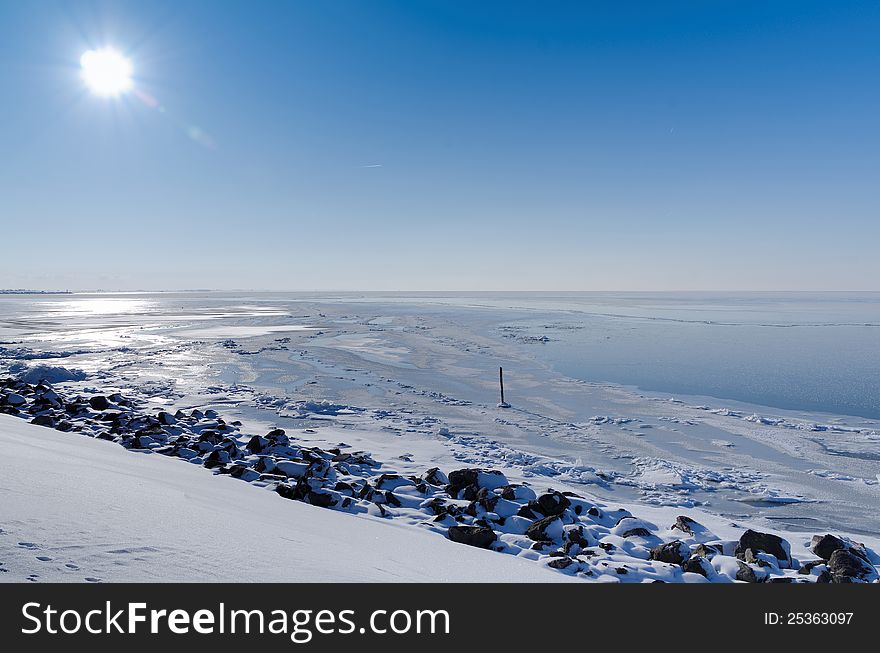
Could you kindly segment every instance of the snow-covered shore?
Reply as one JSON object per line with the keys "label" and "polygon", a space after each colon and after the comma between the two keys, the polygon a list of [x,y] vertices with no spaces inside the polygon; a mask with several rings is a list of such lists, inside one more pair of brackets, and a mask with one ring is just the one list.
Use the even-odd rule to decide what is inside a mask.
{"label": "snow-covered shore", "polygon": [[[316,439],[337,434],[308,428],[297,438],[276,427],[263,436],[243,432],[241,421],[228,422],[215,409],[169,412],[120,394],[63,395],[45,381],[0,380],[0,425],[0,445],[11,468],[0,486],[5,497],[2,570],[6,580],[284,580],[551,580],[542,576],[554,570],[567,577],[608,582],[878,582],[879,557],[869,545],[835,534],[800,535],[801,547],[776,534],[719,522],[707,514],[654,513],[655,522],[641,514],[641,506],[611,508],[588,495],[510,480],[503,470],[467,466],[447,473],[435,466],[418,473],[425,450],[384,461],[345,442],[317,446]],[[327,403],[301,408],[317,416],[346,412]],[[507,554],[488,562],[482,549]],[[453,542],[462,545],[457,553],[448,547]],[[450,437],[444,426],[437,436]]]}
{"label": "snow-covered shore", "polygon": [[[508,554],[476,553],[527,565],[525,575],[488,567],[484,580],[530,580],[528,573],[616,582],[735,580],[743,562],[761,579],[828,580],[825,563],[797,572],[816,560],[811,537],[831,533],[878,550],[877,422],[873,420],[775,410],[707,398],[672,398],[562,377],[530,354],[538,344],[507,337],[498,317],[514,318],[516,310],[326,300],[185,295],[168,297],[98,296],[57,299],[11,299],[0,312],[0,374],[32,386],[45,378],[65,401],[81,405],[69,416],[24,410],[27,419],[100,437],[114,437],[137,455],[116,447],[126,466],[143,463],[199,473],[200,498],[233,483],[261,506],[244,510],[274,524],[276,511],[316,511],[346,532],[366,521],[392,535],[392,547],[413,548],[396,536],[404,532],[439,540],[457,558],[474,548],[449,543],[450,527],[467,527],[452,537],[477,541]],[[27,574],[0,572],[8,580],[39,572],[38,558],[18,543],[41,545],[55,517],[49,502],[16,519],[42,531],[2,537],[0,561],[20,559]],[[15,469],[41,471],[14,477],[22,488],[66,468],[61,457],[45,458],[20,450]],[[787,541],[792,561],[761,560],[758,542],[735,550],[747,529]],[[155,565],[158,553],[138,572],[98,565],[88,577],[120,580],[168,576]],[[136,411],[138,418],[116,426],[106,410],[75,399],[118,394],[132,401],[108,410]],[[497,363],[511,366],[512,409],[497,409]],[[165,545],[156,551],[198,551],[182,520]],[[125,524],[144,497],[123,495],[105,519]],[[75,512],[89,503],[82,496],[65,511],[80,547],[94,547]],[[234,429],[210,440],[211,451],[196,451],[203,430],[212,430],[212,410]],[[433,576],[421,563],[444,556],[421,557],[400,579],[458,578],[458,569]],[[377,465],[336,467],[335,455],[364,451]],[[511,488],[482,487],[476,470],[498,470]],[[225,503],[218,521],[257,527]],[[310,498],[295,477],[306,466],[319,496]],[[385,580],[342,565],[337,579]],[[425,486],[431,468],[469,480],[464,486],[438,475]],[[225,572],[242,579],[248,564],[237,558]],[[275,451],[252,451],[246,446],[254,435]],[[198,573],[180,578],[204,579],[217,560],[207,560]],[[548,501],[558,492],[567,497],[558,515]],[[147,477],[133,470],[112,477],[116,482]],[[293,443],[284,444],[267,436],[282,428]],[[75,433],[60,433],[65,438],[107,447]],[[146,426],[150,440],[135,442],[135,432]],[[305,545],[319,548],[330,527]],[[76,482],[95,496],[85,472]],[[160,411],[182,418],[156,424]],[[689,572],[682,566],[695,556],[702,559]],[[701,526],[682,530],[685,515]],[[334,510],[300,505],[313,499]],[[48,431],[19,421],[16,427]],[[10,480],[3,489],[21,495]],[[3,515],[0,528],[12,532]]]}

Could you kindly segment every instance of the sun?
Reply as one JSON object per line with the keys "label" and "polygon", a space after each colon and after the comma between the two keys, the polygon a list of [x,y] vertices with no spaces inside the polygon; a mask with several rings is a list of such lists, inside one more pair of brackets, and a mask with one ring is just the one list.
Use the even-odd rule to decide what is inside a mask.
{"label": "sun", "polygon": [[133,84],[132,76],[133,68],[130,60],[112,48],[85,51],[80,59],[82,79],[91,92],[98,96],[109,97],[119,96],[132,88]]}

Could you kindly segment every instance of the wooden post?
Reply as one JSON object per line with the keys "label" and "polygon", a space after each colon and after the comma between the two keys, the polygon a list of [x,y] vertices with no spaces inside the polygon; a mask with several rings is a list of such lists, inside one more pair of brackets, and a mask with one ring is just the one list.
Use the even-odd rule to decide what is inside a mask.
{"label": "wooden post", "polygon": [[499,366],[499,380],[500,386],[501,404],[505,403],[504,395],[503,378],[503,368]]}

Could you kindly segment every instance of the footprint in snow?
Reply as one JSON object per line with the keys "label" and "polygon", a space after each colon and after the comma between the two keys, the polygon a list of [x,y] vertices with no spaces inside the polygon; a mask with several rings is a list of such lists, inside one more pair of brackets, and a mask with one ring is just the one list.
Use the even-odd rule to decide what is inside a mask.
{"label": "footprint in snow", "polygon": [[101,579],[93,577],[86,577],[84,580],[88,582],[96,583],[101,582]]}
{"label": "footprint in snow", "polygon": [[36,549],[40,547],[37,544],[29,542],[19,542],[18,545],[19,547],[27,549]]}
{"label": "footprint in snow", "polygon": [[76,564],[70,563],[66,563],[65,566],[67,568],[75,571],[80,569]]}
{"label": "footprint in snow", "polygon": [[51,557],[47,556],[36,556],[36,559],[45,562],[54,560]]}

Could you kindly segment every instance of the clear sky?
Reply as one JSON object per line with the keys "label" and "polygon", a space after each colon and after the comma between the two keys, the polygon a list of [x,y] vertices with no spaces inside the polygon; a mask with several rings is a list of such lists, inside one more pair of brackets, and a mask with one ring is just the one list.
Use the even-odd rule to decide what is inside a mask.
{"label": "clear sky", "polygon": [[[880,3],[847,1],[677,2],[230,1],[102,2],[0,0],[0,287],[139,289],[208,288],[402,290],[493,290],[880,289]],[[118,98],[97,97],[84,87],[79,68],[83,51],[113,45],[132,60],[135,88]]]}

